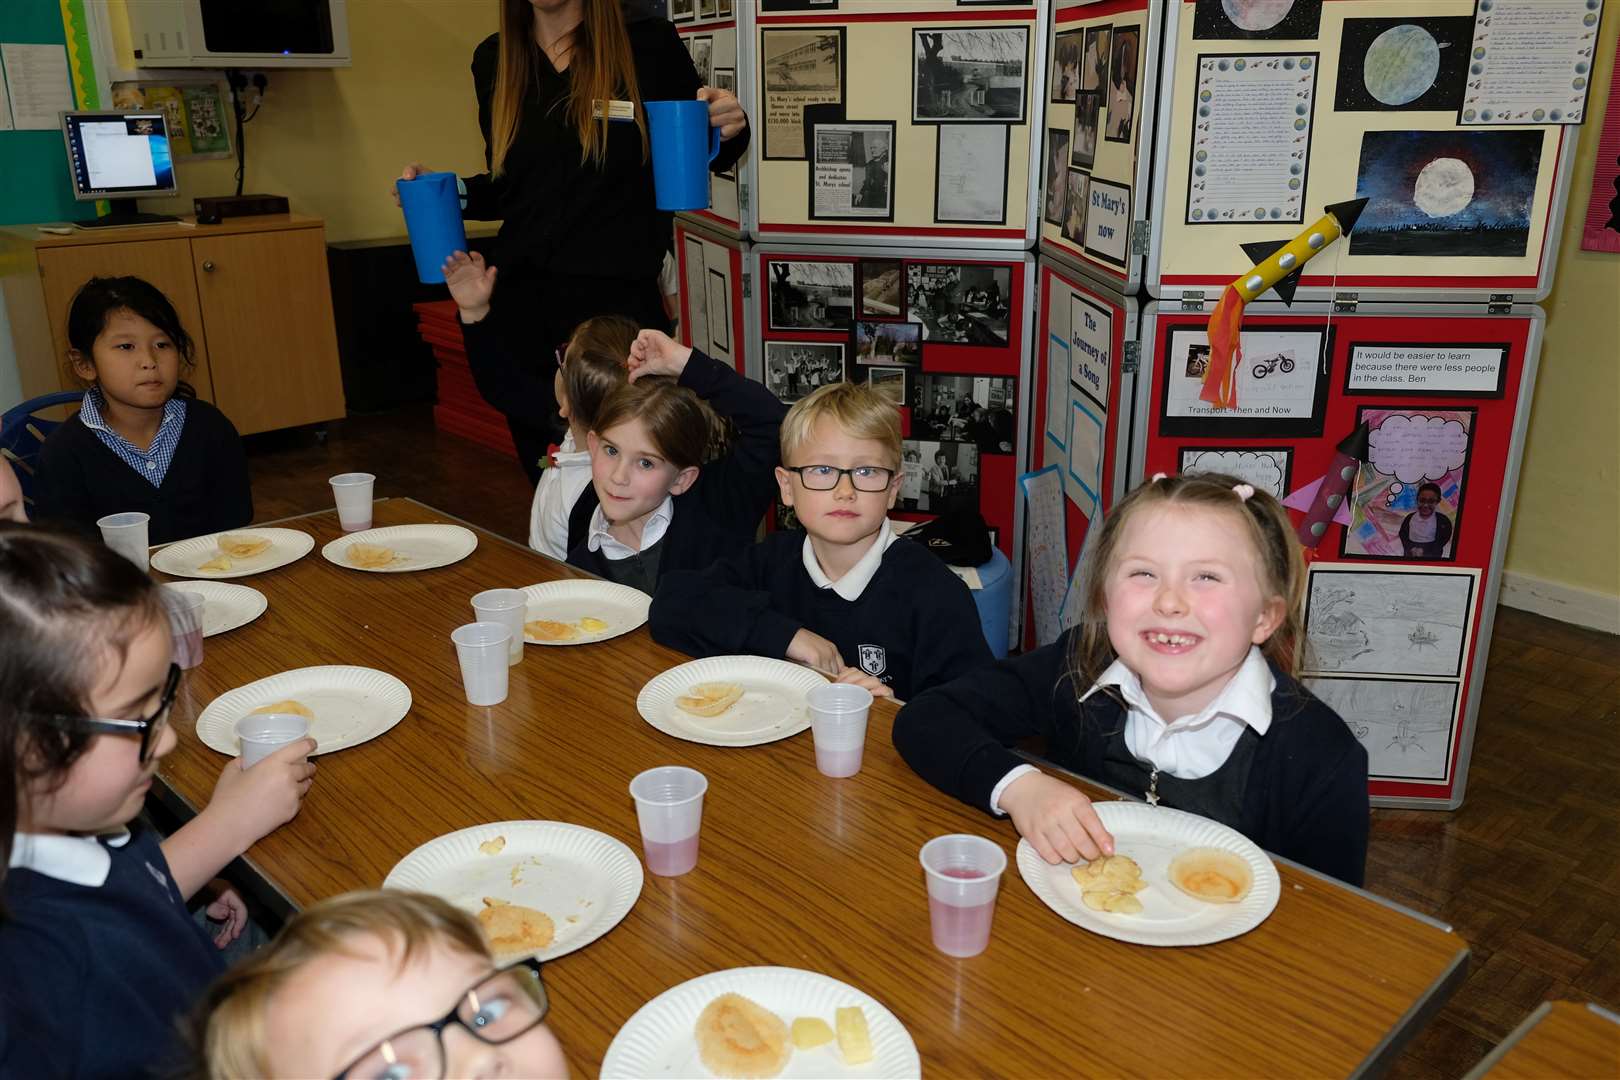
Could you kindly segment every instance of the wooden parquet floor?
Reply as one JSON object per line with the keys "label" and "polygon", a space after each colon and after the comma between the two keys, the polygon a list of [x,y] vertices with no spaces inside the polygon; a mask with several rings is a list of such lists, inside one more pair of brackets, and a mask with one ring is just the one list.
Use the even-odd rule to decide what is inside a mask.
{"label": "wooden parquet floor", "polygon": [[[1375,811],[1367,877],[1368,889],[1451,924],[1474,951],[1467,982],[1397,1061],[1390,1075],[1411,1080],[1460,1077],[1544,1000],[1594,1001],[1620,1011],[1620,639],[1503,607],[1498,613],[1464,804],[1457,812]],[[531,491],[514,460],[434,429],[427,406],[333,423],[324,445],[308,431],[276,433],[248,440],[257,521],[331,507],[327,476],[352,469],[374,472],[379,495],[408,495],[520,542],[526,538]]]}

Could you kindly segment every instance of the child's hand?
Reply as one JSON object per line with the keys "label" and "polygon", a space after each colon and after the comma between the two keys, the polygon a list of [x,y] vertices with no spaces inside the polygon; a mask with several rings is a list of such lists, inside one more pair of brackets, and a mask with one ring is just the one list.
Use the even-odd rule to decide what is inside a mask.
{"label": "child's hand", "polygon": [[790,642],[786,652],[786,658],[831,676],[837,677],[846,667],[837,647],[831,642],[802,627]]}
{"label": "child's hand", "polygon": [[228,762],[220,774],[206,811],[225,827],[235,830],[242,851],[297,815],[318,767],[306,757],[318,747],[315,740],[306,738],[283,747],[251,768],[243,770],[239,758]]}
{"label": "child's hand", "polygon": [[248,921],[247,907],[241,895],[227,882],[222,879],[215,879],[204,890],[214,898],[205,909],[205,916],[212,922],[222,924],[212,938],[217,949],[223,949],[240,936]]}
{"label": "child's hand", "polygon": [[1042,858],[1049,863],[1089,860],[1114,852],[1113,840],[1085,795],[1069,784],[1040,772],[1033,772],[1020,777],[1002,791],[999,807],[1010,816],[1018,832],[1031,843]]}
{"label": "child's hand", "polygon": [[680,377],[692,353],[692,348],[681,345],[662,332],[650,329],[642,329],[631,346],[628,361],[628,379],[632,382],[644,375],[664,375]]}
{"label": "child's hand", "polygon": [[850,684],[860,686],[866,689],[876,697],[886,697],[892,700],[894,696],[892,689],[875,677],[868,674],[859,668],[845,667],[839,673],[834,681],[838,683]]}
{"label": "child's hand", "polygon": [[441,269],[452,297],[460,310],[463,322],[475,323],[487,316],[497,273],[497,267],[487,267],[481,254],[455,251],[445,261]]}

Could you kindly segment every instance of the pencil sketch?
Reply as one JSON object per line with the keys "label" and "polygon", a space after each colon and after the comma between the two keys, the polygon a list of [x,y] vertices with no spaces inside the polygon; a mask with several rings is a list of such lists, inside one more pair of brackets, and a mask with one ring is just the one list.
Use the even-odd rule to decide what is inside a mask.
{"label": "pencil sketch", "polygon": [[1343,718],[1369,754],[1369,775],[1374,778],[1445,781],[1448,775],[1459,685],[1453,682],[1317,678],[1305,680],[1308,689]]}
{"label": "pencil sketch", "polygon": [[1460,677],[1477,574],[1465,572],[1429,573],[1361,572],[1313,568],[1310,577],[1306,615],[1308,653],[1305,669],[1319,672]]}

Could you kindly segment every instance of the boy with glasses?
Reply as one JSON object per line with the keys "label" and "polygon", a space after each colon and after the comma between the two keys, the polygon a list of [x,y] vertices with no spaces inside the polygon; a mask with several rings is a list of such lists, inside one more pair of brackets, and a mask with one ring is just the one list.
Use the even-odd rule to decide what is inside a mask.
{"label": "boy with glasses", "polygon": [[699,572],[670,572],[661,580],[648,618],[654,639],[697,656],[745,653],[790,659],[879,694],[904,699],[992,660],[967,586],[922,545],[901,541],[886,519],[900,492],[901,432],[894,404],[869,388],[844,382],[823,386],[792,407],[781,426],[781,461],[776,471],[782,503],[794,509],[803,530],[779,531],[733,558],[724,559]]}

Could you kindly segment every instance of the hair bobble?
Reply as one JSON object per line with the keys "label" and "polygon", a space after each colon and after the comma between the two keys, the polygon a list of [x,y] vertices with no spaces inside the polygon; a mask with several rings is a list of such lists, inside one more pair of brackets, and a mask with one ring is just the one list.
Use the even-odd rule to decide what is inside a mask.
{"label": "hair bobble", "polygon": [[1255,490],[1252,485],[1245,483],[1240,483],[1233,486],[1232,491],[1245,503],[1255,494]]}
{"label": "hair bobble", "polygon": [[1151,476],[1150,483],[1157,483],[1167,478],[1167,473],[1163,472],[1156,472]]}

